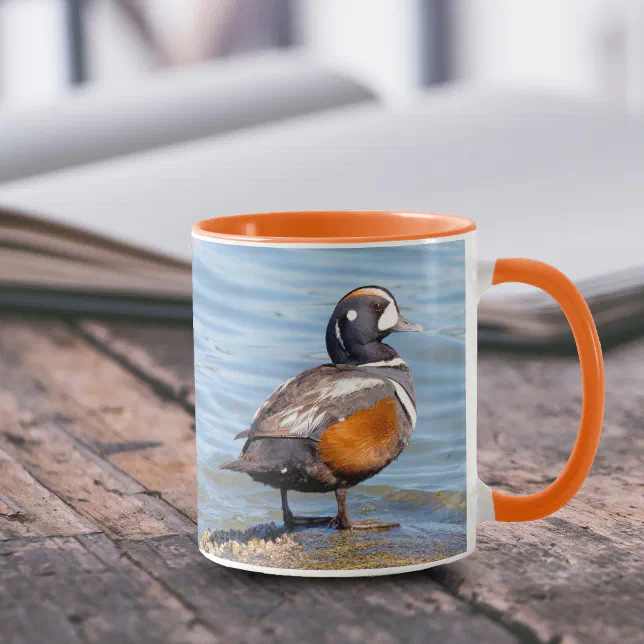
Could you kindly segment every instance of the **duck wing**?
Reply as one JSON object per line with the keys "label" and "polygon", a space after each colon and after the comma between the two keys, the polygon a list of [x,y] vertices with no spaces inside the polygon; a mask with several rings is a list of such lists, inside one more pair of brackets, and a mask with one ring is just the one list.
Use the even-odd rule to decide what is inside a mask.
{"label": "duck wing", "polygon": [[249,440],[272,437],[289,438],[306,438],[319,441],[322,434],[327,428],[364,409],[373,407],[381,400],[395,395],[395,388],[390,380],[351,366],[322,365],[304,372],[280,385],[262,405],[258,410],[249,431]]}

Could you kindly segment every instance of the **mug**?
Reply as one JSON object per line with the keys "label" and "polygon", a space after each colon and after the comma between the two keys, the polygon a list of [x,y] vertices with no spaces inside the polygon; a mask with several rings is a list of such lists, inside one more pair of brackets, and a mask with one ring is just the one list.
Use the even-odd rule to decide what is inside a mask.
{"label": "mug", "polygon": [[[545,517],[563,506],[579,489],[591,466],[600,435],[604,400],[603,362],[599,340],[588,306],[573,283],[553,267],[530,259],[503,259],[477,264],[475,223],[452,215],[377,211],[312,211],[236,215],[205,220],[193,227],[193,285],[199,548],[206,557],[225,566],[272,574],[339,577],[392,574],[422,569],[460,559],[474,551],[478,521],[528,521]],[[520,282],[542,288],[560,304],[572,328],[581,361],[583,393],[581,424],[571,458],[559,477],[541,492],[524,496],[491,491],[477,476],[476,450],[477,304],[481,293],[493,284]]]}

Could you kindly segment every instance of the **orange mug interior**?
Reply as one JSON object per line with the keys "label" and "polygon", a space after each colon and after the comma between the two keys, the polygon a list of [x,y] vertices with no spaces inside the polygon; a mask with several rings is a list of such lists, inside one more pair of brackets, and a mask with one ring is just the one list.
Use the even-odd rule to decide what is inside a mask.
{"label": "orange mug interior", "polygon": [[379,242],[420,239],[459,235],[476,229],[475,223],[465,218],[443,214],[396,211],[293,211],[285,212],[243,214],[207,219],[194,224],[193,233],[202,236],[230,240],[281,243],[348,243]]}

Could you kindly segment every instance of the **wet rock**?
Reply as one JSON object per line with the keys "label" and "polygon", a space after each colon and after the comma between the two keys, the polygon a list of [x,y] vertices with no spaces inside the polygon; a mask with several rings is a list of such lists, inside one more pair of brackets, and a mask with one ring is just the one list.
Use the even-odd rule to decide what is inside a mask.
{"label": "wet rock", "polygon": [[345,570],[396,567],[429,563],[459,554],[466,550],[466,496],[464,492],[440,491],[431,493],[418,490],[390,490],[384,490],[371,501],[360,505],[356,510],[360,513],[375,513],[378,519],[400,521],[400,527],[385,529],[374,529],[345,531],[321,526],[291,529],[272,523],[260,524],[244,530],[205,530],[199,543],[202,551],[223,559],[267,567],[312,570]]}
{"label": "wet rock", "polygon": [[200,548],[205,552],[220,558],[267,567],[313,570],[341,570],[380,568],[415,565],[435,561],[461,553],[466,549],[465,530],[431,536],[425,531],[408,528],[394,528],[387,530],[342,531],[332,528],[301,528],[289,531],[272,523],[260,525],[245,531],[204,531],[200,541]]}
{"label": "wet rock", "polygon": [[448,491],[426,492],[421,490],[395,490],[385,495],[384,499],[389,503],[405,503],[410,504],[416,507],[420,505],[439,505],[454,509],[465,510],[466,506],[466,496],[465,492],[459,491],[456,492]]}

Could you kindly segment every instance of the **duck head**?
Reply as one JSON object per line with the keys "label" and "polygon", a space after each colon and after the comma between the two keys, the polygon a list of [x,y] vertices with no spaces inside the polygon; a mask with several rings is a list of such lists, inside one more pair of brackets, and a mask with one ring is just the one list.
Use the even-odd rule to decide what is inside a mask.
{"label": "duck head", "polygon": [[391,332],[419,332],[423,330],[420,325],[410,322],[401,315],[397,302],[389,290],[379,286],[364,286],[351,291],[338,302],[328,323],[326,334],[326,344],[328,353],[334,364],[361,364],[391,359],[397,356],[395,350],[382,342]]}

